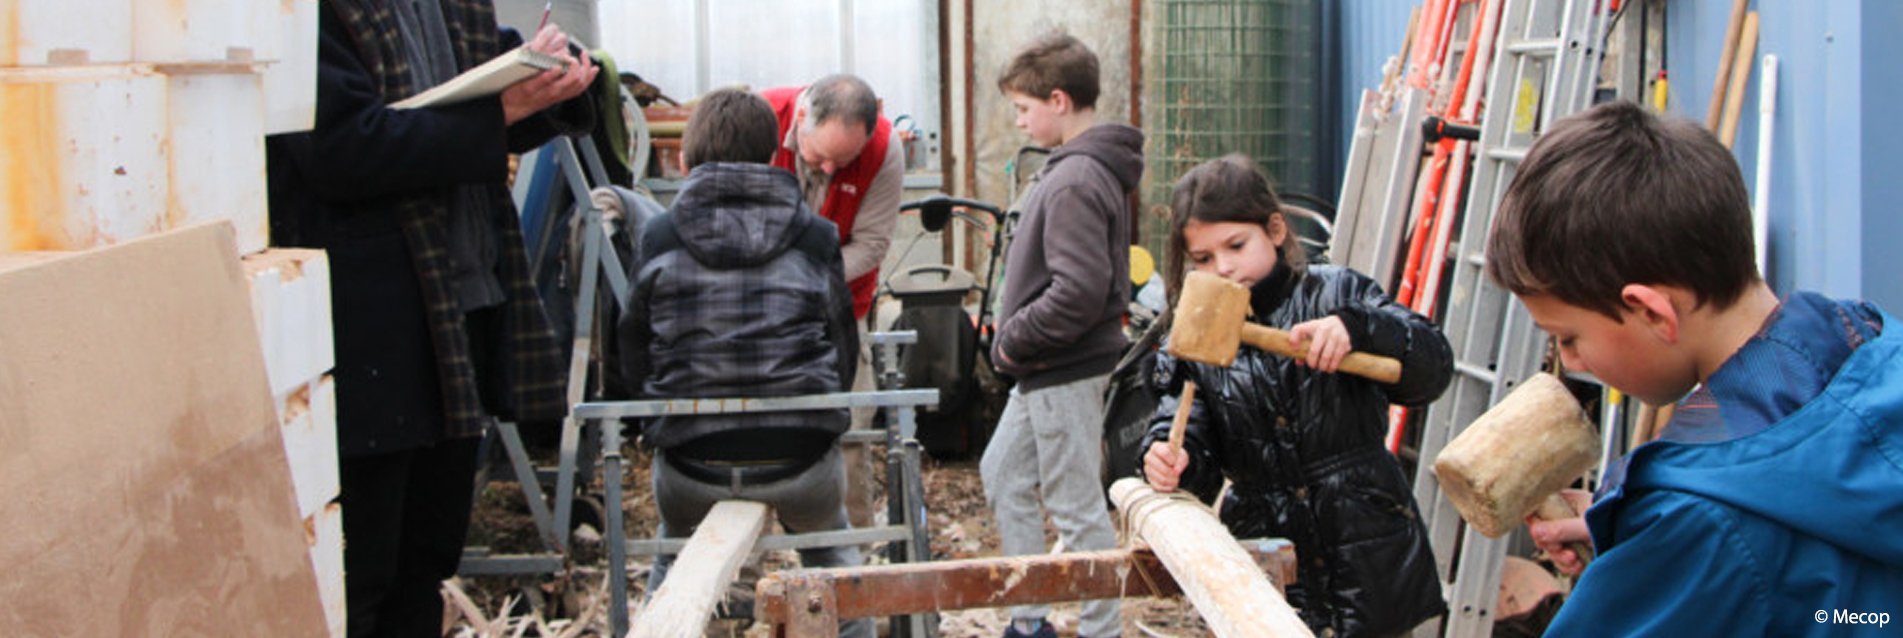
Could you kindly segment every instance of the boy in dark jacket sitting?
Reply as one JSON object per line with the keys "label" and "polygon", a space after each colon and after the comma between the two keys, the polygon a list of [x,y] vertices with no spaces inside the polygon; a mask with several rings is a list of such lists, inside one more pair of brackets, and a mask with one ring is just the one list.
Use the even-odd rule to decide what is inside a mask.
{"label": "boy in dark jacket sitting", "polygon": [[[763,98],[743,91],[723,90],[707,95],[687,122],[682,159],[691,172],[670,210],[646,225],[634,269],[634,289],[620,324],[620,355],[630,392],[639,397],[795,396],[845,391],[852,383],[858,346],[835,226],[808,210],[793,174],[766,164],[779,144],[775,115]],[[844,478],[838,439],[848,426],[848,413],[843,410],[659,417],[644,424],[643,437],[656,451],[652,477],[662,537],[689,537],[716,502],[735,498],[771,505],[788,533],[816,532],[848,528],[842,497]],[[856,546],[799,550],[806,567],[859,565]],[[869,618],[844,624],[843,636],[871,636]],[[650,576],[650,592],[660,585],[671,559],[661,556]]]}

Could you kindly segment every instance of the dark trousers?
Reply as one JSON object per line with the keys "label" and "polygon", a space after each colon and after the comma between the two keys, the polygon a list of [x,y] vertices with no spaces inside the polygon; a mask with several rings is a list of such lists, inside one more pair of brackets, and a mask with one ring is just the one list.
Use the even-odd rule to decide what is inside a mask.
{"label": "dark trousers", "polygon": [[341,463],[341,498],[345,539],[345,589],[349,637],[441,637],[443,612],[440,582],[456,574],[470,521],[478,438],[461,438],[406,451],[344,459]]}

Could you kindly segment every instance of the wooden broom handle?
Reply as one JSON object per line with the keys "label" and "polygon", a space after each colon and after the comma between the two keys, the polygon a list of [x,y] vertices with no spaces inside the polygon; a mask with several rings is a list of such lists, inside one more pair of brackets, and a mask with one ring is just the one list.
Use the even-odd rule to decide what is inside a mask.
{"label": "wooden broom handle", "polygon": [[[1339,371],[1390,384],[1398,383],[1402,370],[1401,363],[1394,358],[1360,352],[1350,352],[1341,361]],[[1244,323],[1240,341],[1266,351],[1299,360],[1305,359],[1307,355],[1306,349],[1298,349],[1292,341],[1288,332],[1251,323]]]}

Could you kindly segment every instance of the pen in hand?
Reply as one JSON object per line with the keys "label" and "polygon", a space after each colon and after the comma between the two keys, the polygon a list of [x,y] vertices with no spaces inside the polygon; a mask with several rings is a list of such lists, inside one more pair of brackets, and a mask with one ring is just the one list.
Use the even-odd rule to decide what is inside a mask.
{"label": "pen in hand", "polygon": [[547,25],[552,10],[553,0],[549,0],[546,4],[539,24],[536,30],[538,32]]}

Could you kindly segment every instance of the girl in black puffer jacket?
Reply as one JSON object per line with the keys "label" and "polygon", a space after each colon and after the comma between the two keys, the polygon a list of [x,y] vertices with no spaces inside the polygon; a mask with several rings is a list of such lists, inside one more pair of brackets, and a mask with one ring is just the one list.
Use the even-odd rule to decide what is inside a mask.
{"label": "girl in black puffer jacket", "polygon": [[[1308,345],[1308,358],[1295,361],[1244,345],[1230,368],[1193,363],[1159,352],[1152,385],[1162,399],[1143,448],[1145,478],[1161,491],[1181,487],[1210,501],[1226,476],[1234,483],[1220,511],[1222,520],[1237,538],[1280,537],[1293,541],[1300,564],[1297,582],[1287,588],[1289,601],[1319,635],[1377,636],[1401,633],[1446,610],[1434,562],[1407,480],[1397,460],[1383,448],[1388,404],[1425,405],[1438,397],[1452,378],[1451,352],[1447,340],[1430,321],[1391,301],[1374,281],[1352,270],[1327,266],[1308,267],[1268,182],[1245,156],[1233,155],[1195,167],[1177,182],[1172,198],[1173,218],[1166,272],[1172,282],[1181,282],[1186,268],[1217,274],[1251,288],[1252,321],[1288,330],[1294,342]],[[1394,357],[1402,362],[1401,382],[1390,385],[1334,372],[1350,350]],[[1181,452],[1172,454],[1165,443],[1184,380],[1198,384]]]}

